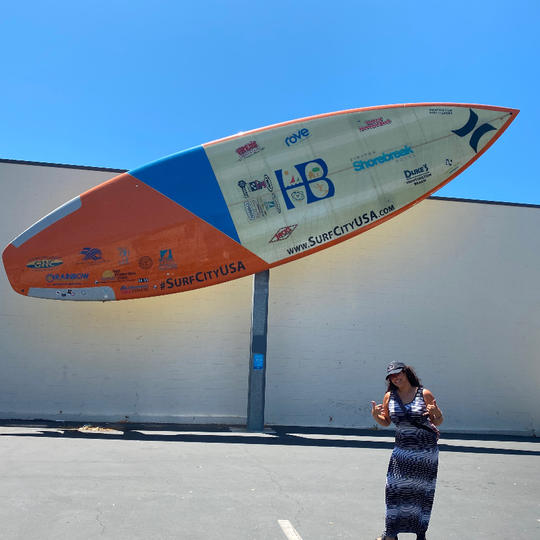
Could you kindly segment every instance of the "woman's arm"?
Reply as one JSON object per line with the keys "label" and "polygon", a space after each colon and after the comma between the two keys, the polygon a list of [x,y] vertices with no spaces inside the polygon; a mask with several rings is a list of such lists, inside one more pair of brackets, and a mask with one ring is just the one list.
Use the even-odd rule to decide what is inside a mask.
{"label": "woman's arm", "polygon": [[437,405],[436,401],[432,393],[427,389],[423,389],[423,394],[424,400],[426,404],[427,411],[426,415],[429,416],[429,420],[436,426],[441,425],[444,419],[442,412]]}
{"label": "woman's arm", "polygon": [[389,406],[390,392],[387,392],[384,397],[382,404],[378,404],[374,401],[371,402],[372,408],[371,412],[374,419],[382,426],[386,427],[390,425],[391,421],[389,411]]}

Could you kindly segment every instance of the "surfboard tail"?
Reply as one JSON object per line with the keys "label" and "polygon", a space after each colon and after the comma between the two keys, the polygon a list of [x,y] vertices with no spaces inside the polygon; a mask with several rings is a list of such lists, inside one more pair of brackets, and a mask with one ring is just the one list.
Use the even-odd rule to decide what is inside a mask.
{"label": "surfboard tail", "polygon": [[231,280],[267,268],[267,264],[237,242],[166,196],[126,172],[85,193],[59,208],[38,222],[11,242],[4,251],[3,260],[8,278],[14,290],[21,294],[41,298],[69,300],[116,300],[158,295],[194,289]]}

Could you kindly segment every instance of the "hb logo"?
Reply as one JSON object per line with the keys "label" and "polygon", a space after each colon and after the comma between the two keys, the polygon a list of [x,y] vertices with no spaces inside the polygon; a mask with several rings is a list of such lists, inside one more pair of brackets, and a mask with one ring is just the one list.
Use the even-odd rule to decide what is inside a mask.
{"label": "hb logo", "polygon": [[470,114],[469,119],[466,124],[462,127],[456,130],[452,130],[457,136],[463,137],[467,135],[472,132],[469,142],[470,145],[476,153],[478,151],[477,147],[480,139],[486,132],[497,129],[490,124],[486,123],[481,125],[475,129],[476,125],[478,121],[478,115],[470,108]]}
{"label": "hb logo", "polygon": [[[293,183],[292,185],[284,186],[282,170],[274,170],[288,210],[295,208],[295,206],[291,200],[288,193],[289,190],[298,190],[298,187],[304,186],[306,194],[306,203],[308,204],[334,196],[335,192],[335,188],[333,182],[326,176],[328,173],[328,168],[325,162],[321,159],[315,159],[307,162],[295,165],[296,169],[300,175],[301,181]],[[322,197],[317,197],[313,192],[310,184],[324,182],[327,188],[327,192]],[[309,164],[317,164],[322,170],[322,175],[315,175],[311,173],[309,180],[306,171]],[[318,167],[312,167],[311,170],[317,170],[318,174]]]}

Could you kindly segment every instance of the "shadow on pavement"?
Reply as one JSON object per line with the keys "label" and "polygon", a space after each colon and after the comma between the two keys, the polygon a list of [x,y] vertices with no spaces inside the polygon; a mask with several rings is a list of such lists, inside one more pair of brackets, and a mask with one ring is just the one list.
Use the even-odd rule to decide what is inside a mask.
{"label": "shadow on pavement", "polygon": [[[264,433],[244,431],[240,426],[217,425],[141,424],[86,424],[65,422],[17,421],[1,421],[0,426],[5,427],[27,428],[22,432],[0,433],[0,436],[65,438],[137,441],[151,441],[199,443],[281,445],[344,448],[393,449],[393,432],[388,430],[324,428],[313,428],[289,426],[270,426]],[[496,442],[520,443],[539,443],[540,439],[533,437],[502,435],[484,435],[443,433],[439,446],[440,452],[451,452],[529,456],[540,456],[540,450],[534,450],[495,446],[490,446],[485,443]],[[481,442],[482,446],[459,444],[466,441]],[[444,442],[456,440],[456,444]]]}

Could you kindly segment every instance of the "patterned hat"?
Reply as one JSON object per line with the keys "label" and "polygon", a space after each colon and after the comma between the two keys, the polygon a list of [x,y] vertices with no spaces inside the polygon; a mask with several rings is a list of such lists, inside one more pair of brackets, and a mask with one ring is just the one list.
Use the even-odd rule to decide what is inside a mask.
{"label": "patterned hat", "polygon": [[400,373],[404,368],[405,370],[406,366],[404,363],[400,362],[392,362],[394,363],[390,363],[387,367],[387,374],[386,378],[387,380],[390,375]]}

